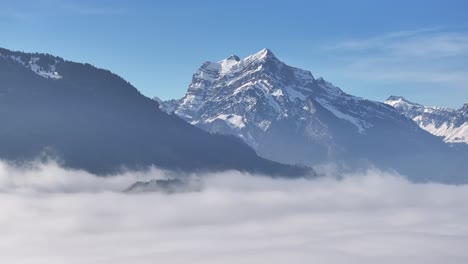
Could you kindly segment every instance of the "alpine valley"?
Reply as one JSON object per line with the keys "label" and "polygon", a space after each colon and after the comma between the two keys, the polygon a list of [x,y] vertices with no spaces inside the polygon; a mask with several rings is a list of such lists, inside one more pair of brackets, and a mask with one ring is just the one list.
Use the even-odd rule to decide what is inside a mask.
{"label": "alpine valley", "polygon": [[[333,163],[346,170],[362,169],[374,166],[383,169],[392,169],[416,181],[432,180],[453,183],[467,182],[467,177],[460,172],[468,171],[466,160],[468,156],[466,149],[455,148],[420,127],[412,119],[421,120],[426,124],[432,122],[418,111],[410,114],[404,113],[396,104],[377,102],[350,95],[322,78],[316,78],[308,71],[289,66],[281,61],[269,49],[264,49],[257,53],[242,59],[234,55],[218,62],[204,62],[194,75],[186,93],[181,99],[165,101],[155,98],[165,112],[176,114],[191,124],[210,132],[237,136],[257,151],[259,155],[279,162],[312,166]],[[467,138],[457,133],[446,137],[445,141],[462,141]],[[444,125],[454,127],[464,122],[453,119],[454,114],[450,111],[446,115],[450,115],[454,122]],[[466,108],[464,114],[466,122]]]}

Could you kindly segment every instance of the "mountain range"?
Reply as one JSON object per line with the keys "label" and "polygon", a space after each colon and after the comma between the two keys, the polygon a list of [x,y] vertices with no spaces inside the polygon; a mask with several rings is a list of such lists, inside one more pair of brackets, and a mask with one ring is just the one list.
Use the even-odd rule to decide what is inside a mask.
{"label": "mountain range", "polygon": [[392,96],[383,103],[350,95],[322,78],[315,78],[311,72],[287,65],[276,57],[271,50],[265,49],[243,59],[233,55],[221,61],[203,63],[194,75],[186,93],[182,98],[165,101],[147,98],[128,82],[109,71],[97,68],[89,64],[76,63],[49,54],[27,53],[0,49],[0,117],[3,121],[0,131],[0,158],[19,163],[36,159],[52,157],[66,167],[80,169],[103,175],[115,173],[126,169],[137,170],[156,166],[164,169],[183,172],[235,170],[278,176],[294,177],[314,174],[310,168],[328,164],[335,164],[345,171],[372,167],[397,171],[415,181],[436,181],[462,184],[468,180],[462,172],[468,170],[468,148],[457,147],[466,143],[466,122],[467,104],[460,109],[432,108],[412,103],[401,97]]}
{"label": "mountain range", "polygon": [[334,163],[348,169],[368,168],[370,166],[395,170],[417,181],[435,180],[445,182],[464,182],[467,178],[459,173],[468,168],[466,164],[467,152],[453,149],[439,138],[420,128],[413,120],[390,105],[350,95],[322,78],[315,78],[311,72],[290,66],[281,61],[269,49],[264,49],[257,53],[242,59],[234,55],[217,62],[205,62],[195,73],[186,93],[181,99],[165,101],[155,98],[159,103],[162,110],[179,116],[191,124],[210,132],[237,136],[256,150],[259,155],[279,162],[312,166],[319,164]]}
{"label": "mountain range", "polygon": [[13,162],[19,163],[51,156],[59,161],[65,167],[85,170],[104,175],[118,172],[124,169],[144,169],[155,166],[165,169],[190,172],[199,171],[237,170],[270,175],[300,176],[311,173],[309,169],[295,166],[285,165],[259,157],[253,149],[236,137],[209,133],[187,123],[175,115],[170,115],[160,110],[158,103],[144,96],[128,82],[107,70],[99,69],[89,64],[75,63],[49,54],[27,53],[0,49],[0,118],[2,122],[0,129],[0,158]]}
{"label": "mountain range", "polygon": [[384,102],[387,104],[397,109],[399,112],[415,121],[421,128],[436,136],[443,137],[443,140],[448,143],[461,143],[468,144],[468,103],[465,103],[462,108],[457,109],[438,107],[430,107],[411,102],[400,96],[391,96]]}

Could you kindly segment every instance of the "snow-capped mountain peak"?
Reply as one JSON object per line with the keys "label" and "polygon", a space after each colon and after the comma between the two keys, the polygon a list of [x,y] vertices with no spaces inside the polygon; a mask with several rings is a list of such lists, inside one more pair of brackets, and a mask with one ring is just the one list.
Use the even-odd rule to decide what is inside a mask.
{"label": "snow-capped mountain peak", "polygon": [[443,137],[445,142],[452,143],[468,143],[468,103],[465,103],[464,106],[459,109],[446,108],[440,107],[430,107],[411,102],[400,96],[391,96],[384,102],[389,105],[390,105],[406,116],[414,120],[420,127],[434,135]]}
{"label": "snow-capped mountain peak", "polygon": [[404,98],[405,97],[399,96],[393,96],[393,95],[391,96],[385,100],[385,103],[394,107],[401,107],[406,108],[423,106],[409,101]]}
{"label": "snow-capped mountain peak", "polygon": [[237,62],[241,60],[238,56],[233,54],[232,56],[231,54],[231,56],[226,59],[228,60],[232,60],[237,61]]}
{"label": "snow-capped mountain peak", "polygon": [[276,60],[278,60],[277,58],[272,51],[266,48],[264,48],[258,52],[245,58],[245,61],[249,62],[256,61]]}
{"label": "snow-capped mountain peak", "polygon": [[468,113],[468,102],[464,103],[464,104],[462,108],[462,111],[465,111],[463,112]]}
{"label": "snow-capped mountain peak", "polygon": [[231,56],[225,59],[218,62],[219,66],[220,66],[219,70],[219,74],[223,75],[229,73],[233,67],[238,66],[240,62],[241,61],[239,57],[235,55],[231,55]]}
{"label": "snow-capped mountain peak", "polygon": [[176,114],[193,124],[210,131],[237,135],[254,147],[261,145],[263,134],[274,125],[290,120],[303,129],[306,136],[315,139],[330,140],[329,127],[321,121],[316,113],[318,109],[325,109],[329,117],[340,120],[360,134],[365,134],[367,129],[373,126],[369,119],[378,116],[382,118],[387,115],[392,114],[390,109],[380,103],[374,102],[346,94],[340,89],[322,78],[315,79],[310,71],[289,66],[277,58],[271,50],[266,49],[260,51],[243,59],[234,55],[217,62],[204,62],[193,76],[192,81],[185,96],[174,104],[174,102],[161,102],[161,107],[169,112],[174,110]]}
{"label": "snow-capped mountain peak", "polygon": [[401,97],[390,97],[386,104],[349,95],[323,78],[315,78],[310,71],[290,66],[280,60],[269,49],[265,49],[242,59],[236,56],[231,56],[216,62],[204,62],[194,75],[183,99],[161,102],[160,106],[163,110],[174,113],[188,122],[209,132],[215,133],[235,135],[254,148],[259,155],[277,161],[294,164],[315,165],[319,163],[337,162],[347,167],[358,167],[369,163],[384,168],[391,168],[411,175],[422,180],[428,175],[445,175],[446,170],[442,173],[429,166],[420,166],[443,157],[443,152],[453,150],[438,138],[433,136],[422,129],[411,119],[401,114],[395,107],[401,106],[405,109],[419,109],[423,106],[411,102]]}

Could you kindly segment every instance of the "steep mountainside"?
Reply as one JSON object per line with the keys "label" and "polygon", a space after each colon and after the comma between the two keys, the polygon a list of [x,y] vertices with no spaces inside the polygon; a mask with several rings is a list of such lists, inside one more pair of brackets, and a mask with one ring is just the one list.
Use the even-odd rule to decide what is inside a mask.
{"label": "steep mountainside", "polygon": [[300,175],[306,170],[269,161],[258,157],[254,151],[239,139],[231,136],[213,135],[188,124],[176,116],[166,114],[160,110],[156,102],[142,95],[130,84],[118,76],[106,70],[98,69],[90,65],[71,62],[50,55],[15,52],[0,48],[0,117],[2,124],[0,131],[0,158],[18,162],[37,158],[45,153],[59,158],[65,166],[103,174],[113,173],[122,168],[139,169],[154,165],[167,169],[182,170],[221,170],[232,169],[278,175]]}
{"label": "steep mountainside", "polygon": [[[185,96],[181,99],[161,103],[161,108],[168,112],[173,112],[190,123],[211,132],[235,135],[241,138],[256,150],[262,156],[278,161],[296,164],[316,165],[320,163],[335,162],[354,168],[366,167],[370,164],[386,169],[391,168],[403,173],[416,180],[436,179],[442,181],[452,181],[447,172],[455,172],[460,168],[461,156],[451,150],[439,139],[422,130],[410,119],[402,115],[395,109],[383,103],[368,100],[350,95],[321,78],[315,79],[310,72],[289,66],[282,62],[267,48],[257,53],[242,59],[234,55],[218,62],[205,62],[195,74]],[[447,161],[450,166],[431,166],[431,161]]]}
{"label": "steep mountainside", "polygon": [[450,143],[463,143],[468,144],[468,103],[465,103],[463,107],[459,109],[455,109],[438,107],[429,107],[411,102],[400,96],[391,96],[384,102],[387,104],[395,108],[404,115],[412,119],[423,129],[434,135],[443,137],[445,142]]}

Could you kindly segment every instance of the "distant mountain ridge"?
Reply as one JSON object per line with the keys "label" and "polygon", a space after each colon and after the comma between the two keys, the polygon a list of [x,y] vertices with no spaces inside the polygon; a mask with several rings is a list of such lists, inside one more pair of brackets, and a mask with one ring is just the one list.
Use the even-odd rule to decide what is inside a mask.
{"label": "distant mountain ridge", "polygon": [[[416,180],[436,179],[442,181],[455,181],[467,179],[446,179],[451,169],[454,173],[461,170],[465,153],[455,153],[440,140],[423,130],[414,122],[389,105],[349,95],[322,78],[316,78],[308,71],[289,66],[278,59],[271,50],[264,49],[257,53],[242,59],[234,55],[220,61],[203,63],[194,75],[186,93],[181,99],[163,102],[156,98],[164,111],[174,113],[192,124],[212,133],[228,134],[237,136],[254,148],[261,156],[281,162],[296,164],[315,165],[328,162],[345,163],[346,167],[364,167],[372,164],[384,169],[394,169]],[[437,160],[451,165],[438,167],[430,163]]]}
{"label": "distant mountain ridge", "polygon": [[390,105],[406,116],[413,120],[423,129],[434,135],[443,137],[445,142],[450,143],[463,143],[468,144],[468,103],[465,103],[463,107],[457,109],[437,107],[430,107],[411,102],[400,96],[391,96],[384,102],[389,105]]}
{"label": "distant mountain ridge", "polygon": [[237,138],[211,134],[190,125],[176,116],[166,114],[160,110],[156,102],[142,95],[138,90],[125,80],[109,71],[96,68],[91,65],[72,62],[47,54],[17,52],[0,48],[0,116],[2,123],[0,130],[0,158],[16,162],[21,162],[39,157],[45,153],[56,157],[67,167],[81,169],[100,174],[108,174],[118,172],[124,169],[144,169],[150,166],[156,166],[166,169],[191,172],[209,170],[237,170],[272,175],[297,176],[309,173],[308,169],[284,165],[258,157],[253,150]]}

